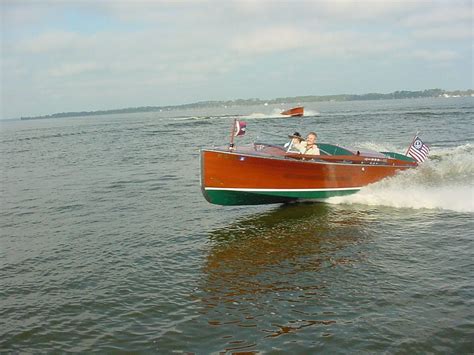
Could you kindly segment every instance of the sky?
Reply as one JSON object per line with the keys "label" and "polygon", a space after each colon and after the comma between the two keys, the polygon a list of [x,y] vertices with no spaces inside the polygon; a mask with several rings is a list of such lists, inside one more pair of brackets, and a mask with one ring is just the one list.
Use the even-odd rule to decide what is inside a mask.
{"label": "sky", "polygon": [[359,94],[374,92],[386,93],[398,90],[421,90],[435,88],[450,90],[473,88],[473,6],[471,0],[396,0],[339,0],[289,1],[245,0],[195,1],[47,0],[0,0],[1,25],[0,119],[76,111],[89,111],[132,107],[176,105],[201,101],[258,98],[262,99],[306,95]]}

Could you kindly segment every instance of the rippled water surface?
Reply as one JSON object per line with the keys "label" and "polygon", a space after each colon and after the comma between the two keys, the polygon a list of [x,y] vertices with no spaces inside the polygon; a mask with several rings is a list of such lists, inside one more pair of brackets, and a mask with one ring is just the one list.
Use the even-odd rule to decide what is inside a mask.
{"label": "rippled water surface", "polygon": [[[295,119],[280,119],[277,106],[246,107],[27,121],[2,121],[0,128],[0,351],[37,353],[74,351],[95,352],[284,353],[474,353],[474,186],[473,132],[474,98],[461,98],[308,104],[308,116]],[[353,196],[331,199],[326,203],[306,203],[244,207],[223,207],[208,204],[201,195],[199,183],[199,148],[225,144],[232,120],[237,114],[246,117],[248,133],[238,144],[261,140],[283,143],[288,132],[317,130],[320,141],[403,153],[417,129],[431,148],[431,158],[421,167],[368,187]]]}

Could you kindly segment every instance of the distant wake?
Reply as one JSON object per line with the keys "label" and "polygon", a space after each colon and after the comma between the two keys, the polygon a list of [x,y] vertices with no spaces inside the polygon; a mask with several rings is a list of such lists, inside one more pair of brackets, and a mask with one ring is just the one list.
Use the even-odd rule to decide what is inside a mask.
{"label": "distant wake", "polygon": [[[175,121],[195,121],[212,120],[226,118],[233,118],[245,120],[260,119],[272,118],[293,119],[292,117],[280,115],[283,110],[273,109],[273,111],[265,113],[266,112],[259,112],[243,115],[222,115],[200,116],[183,116],[169,117]],[[304,118],[319,116],[320,114],[319,112],[310,110],[305,110]]]}
{"label": "distant wake", "polygon": [[[291,118],[288,116],[284,116],[280,113],[284,110],[274,109],[272,112],[268,113],[254,113],[247,115],[241,116],[247,119],[255,119],[274,118]],[[305,110],[305,112],[303,118],[315,116],[319,116],[320,114],[319,112],[310,110]]]}
{"label": "distant wake", "polygon": [[432,148],[430,158],[418,168],[402,172],[395,176],[370,185],[364,188],[357,194],[348,196],[330,198],[326,202],[336,204],[358,204],[388,206],[399,208],[428,209],[441,209],[462,212],[474,212],[474,166],[473,145],[467,144],[452,148],[442,148],[438,149]]}

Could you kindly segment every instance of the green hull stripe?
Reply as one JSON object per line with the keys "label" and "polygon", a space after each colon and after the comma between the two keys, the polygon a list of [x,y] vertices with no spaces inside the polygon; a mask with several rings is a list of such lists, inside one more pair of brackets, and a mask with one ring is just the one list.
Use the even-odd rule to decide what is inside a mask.
{"label": "green hull stripe", "polygon": [[248,205],[261,204],[282,203],[294,201],[300,199],[323,199],[336,196],[341,196],[355,193],[359,191],[359,187],[352,189],[340,189],[300,190],[256,190],[248,191],[213,189],[203,189],[203,194],[210,203],[221,205]]}

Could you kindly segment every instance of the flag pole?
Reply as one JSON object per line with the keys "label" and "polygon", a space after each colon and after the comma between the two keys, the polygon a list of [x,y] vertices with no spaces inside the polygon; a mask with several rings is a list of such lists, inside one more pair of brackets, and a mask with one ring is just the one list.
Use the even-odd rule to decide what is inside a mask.
{"label": "flag pole", "polygon": [[236,124],[236,118],[234,118],[232,128],[230,134],[230,139],[229,150],[234,150],[234,135]]}
{"label": "flag pole", "polygon": [[419,134],[419,131],[417,131],[414,137],[405,154],[405,156],[408,156],[408,153],[416,138]]}

